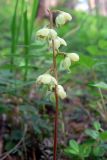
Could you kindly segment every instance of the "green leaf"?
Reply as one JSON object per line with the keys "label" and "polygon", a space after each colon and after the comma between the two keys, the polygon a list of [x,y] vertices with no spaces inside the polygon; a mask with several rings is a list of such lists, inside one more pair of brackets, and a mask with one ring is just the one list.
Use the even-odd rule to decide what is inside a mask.
{"label": "green leaf", "polygon": [[74,140],[70,140],[69,144],[70,146],[70,151],[71,153],[76,155],[79,154],[79,147],[78,143]]}
{"label": "green leaf", "polygon": [[106,141],[107,139],[107,131],[103,131],[105,132],[101,132],[100,135],[101,140]]}
{"label": "green leaf", "polygon": [[93,55],[97,55],[98,51],[99,51],[96,45],[91,45],[86,48],[89,53]]}
{"label": "green leaf", "polygon": [[64,153],[69,156],[72,156],[73,153],[72,153],[70,148],[68,146],[65,150],[64,148]]}
{"label": "green leaf", "polygon": [[80,155],[83,157],[88,157],[90,155],[91,149],[91,145],[86,144],[82,144],[81,146],[80,144]]}
{"label": "green leaf", "polygon": [[92,138],[96,140],[97,139],[99,138],[99,132],[95,130],[90,129],[86,129],[85,132],[85,134]]}
{"label": "green leaf", "polygon": [[97,121],[96,120],[93,124],[94,127],[97,131],[101,129],[101,126],[99,122]]}
{"label": "green leaf", "polygon": [[98,146],[100,145],[96,146],[93,148],[93,154],[98,157],[100,157],[104,155],[105,151],[106,150],[102,147],[104,146]]}
{"label": "green leaf", "polygon": [[100,83],[92,84],[90,85],[92,86],[103,89],[107,90],[107,83],[103,82],[98,82]]}
{"label": "green leaf", "polygon": [[97,62],[97,60],[90,56],[82,55],[79,57],[81,57],[80,60],[80,65],[84,65],[82,66],[89,68],[87,69],[91,69],[93,66],[94,68],[94,66]]}
{"label": "green leaf", "polygon": [[107,41],[102,39],[100,40],[99,40],[98,44],[101,49],[107,49]]}

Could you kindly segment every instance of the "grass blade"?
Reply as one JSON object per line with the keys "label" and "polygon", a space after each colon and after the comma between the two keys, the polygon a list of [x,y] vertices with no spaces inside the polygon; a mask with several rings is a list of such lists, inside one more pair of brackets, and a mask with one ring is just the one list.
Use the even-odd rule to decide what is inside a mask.
{"label": "grass blade", "polygon": [[30,32],[29,30],[30,39],[31,39],[33,28],[34,21],[37,14],[38,7],[39,3],[39,0],[34,0],[33,2],[32,11],[30,23],[30,30],[29,28]]}
{"label": "grass blade", "polygon": [[11,67],[11,71],[13,71],[14,67],[13,69],[14,63],[14,55],[16,51],[16,29],[17,23],[16,25],[17,14],[18,4],[18,0],[16,0],[16,3],[13,17],[11,27],[11,34],[12,38],[11,51],[11,57],[10,61]]}
{"label": "grass blade", "polygon": [[[24,25],[24,45],[28,46],[28,47],[25,48],[25,67],[24,80],[27,80],[28,70],[29,58],[28,54],[29,54],[29,39],[28,26],[27,12],[27,6],[23,14],[23,19],[24,23],[23,21]],[[26,4],[25,3],[25,5],[26,5]]]}

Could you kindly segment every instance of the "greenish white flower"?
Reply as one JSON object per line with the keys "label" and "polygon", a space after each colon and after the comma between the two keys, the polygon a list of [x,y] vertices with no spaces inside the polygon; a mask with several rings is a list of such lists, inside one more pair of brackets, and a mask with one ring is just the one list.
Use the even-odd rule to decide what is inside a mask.
{"label": "greenish white flower", "polygon": [[58,85],[58,96],[62,99],[64,99],[68,96],[67,95],[63,87],[64,86]]}
{"label": "greenish white flower", "polygon": [[41,75],[37,78],[36,83],[38,84],[42,84],[53,85],[57,85],[57,81],[54,77],[49,74],[46,73]]}
{"label": "greenish white flower", "polygon": [[[54,45],[56,50],[58,50],[61,45],[67,46],[67,44],[65,40],[59,37],[58,37],[54,39]],[[52,40],[49,41],[49,46],[52,47]]]}
{"label": "greenish white flower", "polygon": [[70,67],[72,62],[76,62],[79,61],[79,55],[75,53],[69,53],[65,55],[67,56],[63,59],[65,60],[62,60],[60,67],[62,69],[70,70],[69,69]]}
{"label": "greenish white flower", "polygon": [[59,26],[64,25],[67,21],[71,21],[72,20],[72,16],[68,13],[60,11],[62,12],[57,16],[55,22],[56,20],[56,25]]}
{"label": "greenish white flower", "polygon": [[57,36],[57,32],[53,29],[49,29],[49,31],[48,38],[53,39],[55,39]]}
{"label": "greenish white flower", "polygon": [[57,36],[57,32],[53,29],[45,28],[43,28],[41,29],[36,32],[36,36],[39,38],[44,39],[49,39],[47,38],[51,39],[55,39]]}
{"label": "greenish white flower", "polygon": [[58,37],[56,38],[60,41],[60,45],[68,46],[67,45],[67,44],[65,40],[62,38]]}
{"label": "greenish white flower", "polygon": [[68,52],[67,57],[69,57],[71,61],[75,61],[73,62],[79,61],[79,55],[75,53],[69,53]]}
{"label": "greenish white flower", "polygon": [[48,37],[49,33],[49,29],[47,28],[43,28],[41,29],[36,32],[36,36],[42,39],[44,39]]}
{"label": "greenish white flower", "polygon": [[69,70],[69,68],[71,65],[71,61],[69,57],[65,57],[63,61],[62,62],[62,67],[65,69]]}

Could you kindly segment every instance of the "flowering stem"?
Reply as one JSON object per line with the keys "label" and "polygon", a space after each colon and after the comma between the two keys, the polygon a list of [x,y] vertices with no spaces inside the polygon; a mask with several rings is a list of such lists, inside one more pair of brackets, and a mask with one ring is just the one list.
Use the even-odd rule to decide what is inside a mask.
{"label": "flowering stem", "polygon": [[[55,112],[54,127],[54,151],[53,160],[56,160],[57,156],[57,145],[58,131],[58,94],[57,89],[58,91],[58,85],[55,85],[55,91],[54,89],[55,99],[56,111]],[[52,40],[53,55],[53,66],[54,76],[56,79],[58,83],[57,69],[56,58],[56,52],[55,47],[54,40]],[[49,11],[50,21],[50,27],[53,28],[53,16],[51,12],[52,11]]]}
{"label": "flowering stem", "polygon": [[[53,160],[56,160],[57,147],[57,143],[58,131],[58,96],[57,89],[57,85],[55,85],[55,89],[54,94],[55,92],[56,107],[55,115],[54,128],[54,156]],[[54,46],[54,39],[53,42],[53,59],[54,71],[54,75],[57,80],[57,72],[56,59],[55,51]]]}

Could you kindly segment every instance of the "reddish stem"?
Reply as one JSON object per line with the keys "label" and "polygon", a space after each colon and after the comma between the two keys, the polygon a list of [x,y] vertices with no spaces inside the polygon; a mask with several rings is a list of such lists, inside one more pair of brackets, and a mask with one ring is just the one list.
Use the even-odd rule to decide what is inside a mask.
{"label": "reddish stem", "polygon": [[[56,106],[55,118],[54,123],[54,155],[53,160],[56,160],[57,154],[57,145],[58,141],[57,143],[58,131],[58,94],[57,96],[56,91],[55,92]],[[58,90],[57,89],[55,86],[56,89],[54,90]]]}
{"label": "reddish stem", "polygon": [[[57,147],[58,141],[57,143],[58,135],[58,94],[57,89],[58,91],[58,85],[55,85],[55,91],[54,89],[55,98],[56,104],[55,102],[56,108],[55,114],[54,125],[54,151],[53,160],[56,160],[57,156]],[[57,71],[56,56],[56,52],[55,47],[54,40],[52,40],[53,55],[53,65],[54,75],[58,83]],[[50,10],[47,12],[49,12],[50,20],[50,27],[53,28],[53,16]]]}

